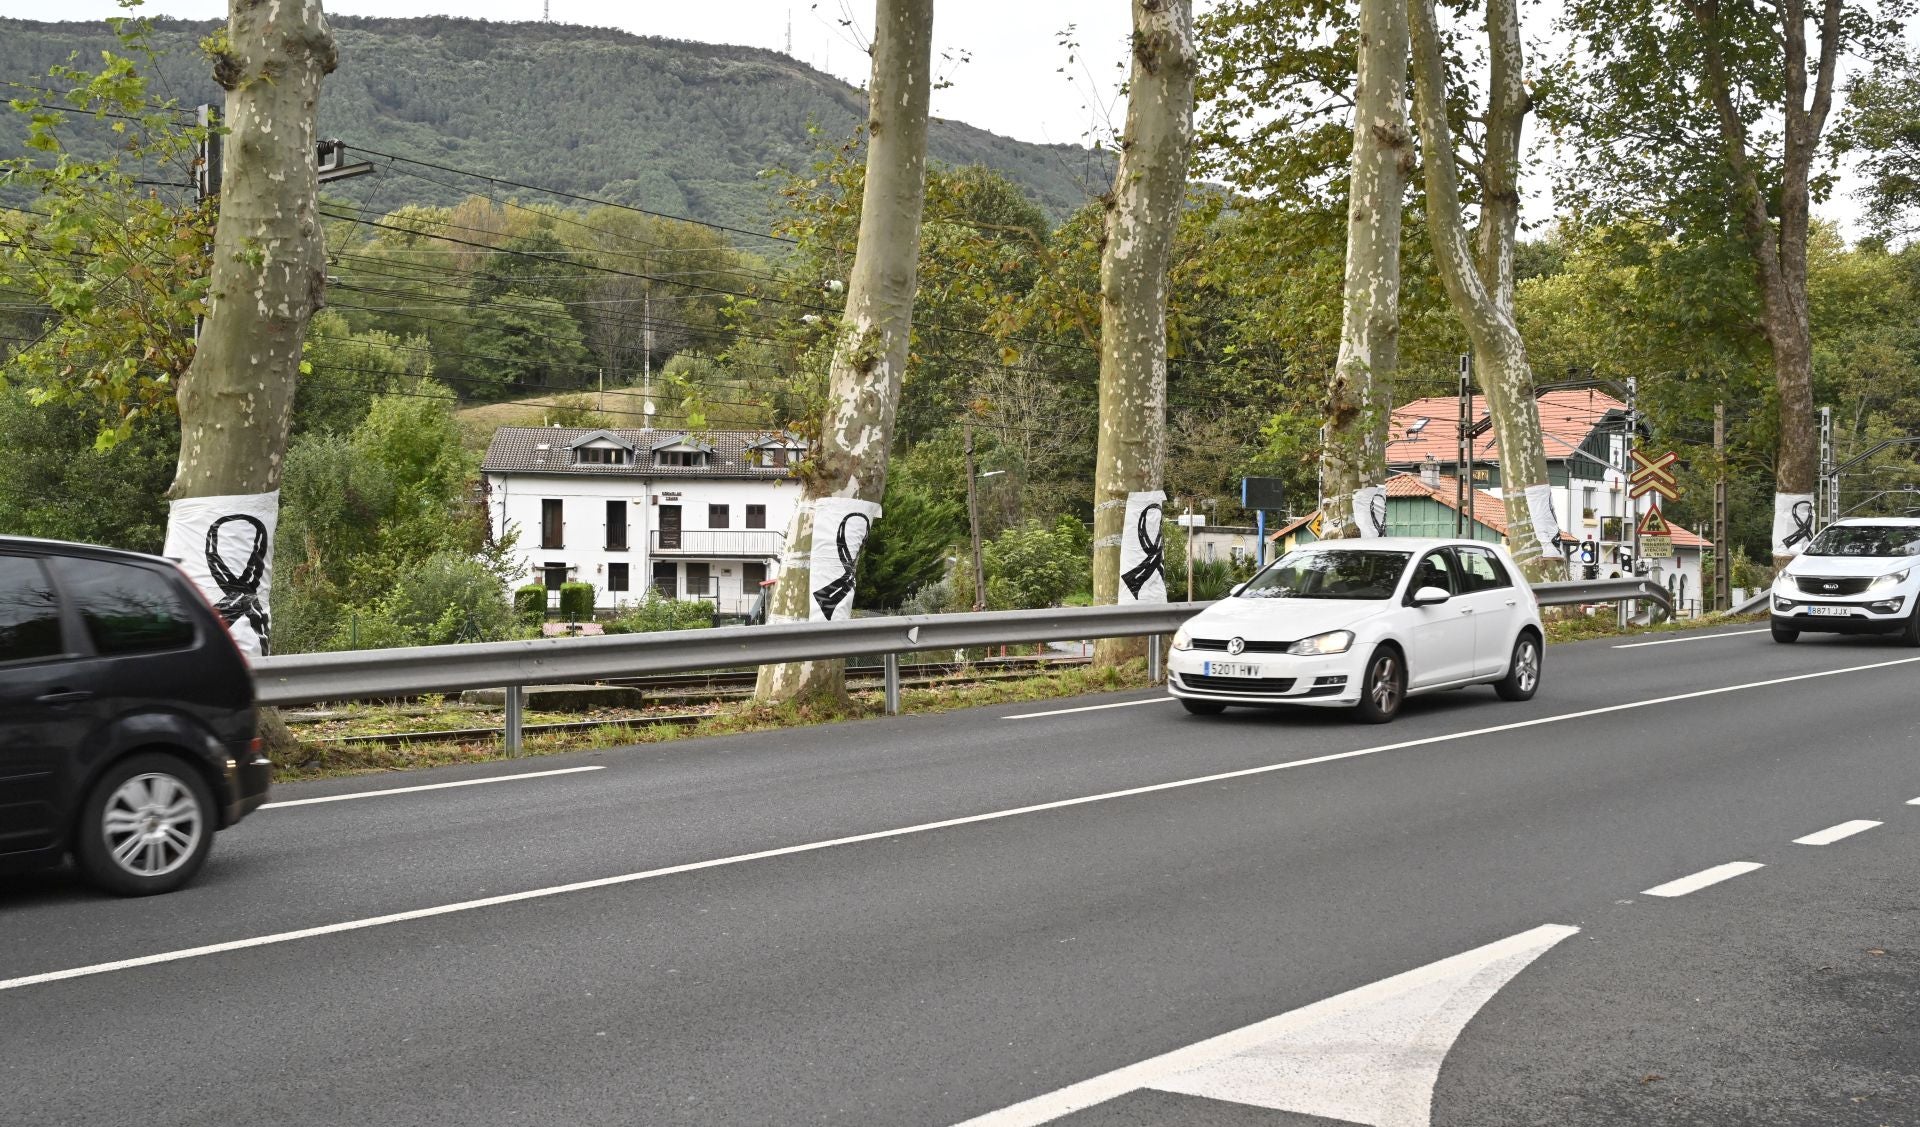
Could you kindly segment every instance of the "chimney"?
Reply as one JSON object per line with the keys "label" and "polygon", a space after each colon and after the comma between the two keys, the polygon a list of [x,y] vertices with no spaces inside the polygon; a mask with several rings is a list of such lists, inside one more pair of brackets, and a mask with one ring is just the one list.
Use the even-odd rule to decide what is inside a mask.
{"label": "chimney", "polygon": [[1440,478],[1439,465],[1435,456],[1431,454],[1427,454],[1421,469],[1421,479],[1423,483],[1431,487],[1438,487]]}

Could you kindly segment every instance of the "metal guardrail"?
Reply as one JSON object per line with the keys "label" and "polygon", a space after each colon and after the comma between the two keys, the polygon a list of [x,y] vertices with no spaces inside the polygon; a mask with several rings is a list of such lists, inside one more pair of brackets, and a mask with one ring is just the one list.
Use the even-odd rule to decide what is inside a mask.
{"label": "metal guardrail", "polygon": [[[506,686],[508,753],[520,749],[525,686],[811,660],[827,660],[882,655],[888,712],[899,711],[899,653],[1048,641],[1146,635],[1157,639],[1149,648],[1151,674],[1159,679],[1159,638],[1210,604],[1196,602],[872,618],[839,623],[800,623],[582,638],[563,638],[274,656],[254,662],[257,702],[279,706]],[[1645,600],[1671,615],[1671,598],[1659,584],[1640,579],[1537,583],[1532,590],[1542,606]]]}

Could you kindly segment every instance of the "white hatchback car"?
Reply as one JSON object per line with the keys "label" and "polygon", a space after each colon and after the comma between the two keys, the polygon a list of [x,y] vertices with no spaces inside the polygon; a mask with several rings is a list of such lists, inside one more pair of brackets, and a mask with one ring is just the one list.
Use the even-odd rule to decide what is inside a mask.
{"label": "white hatchback car", "polygon": [[1322,542],[1291,552],[1188,621],[1173,637],[1168,689],[1191,714],[1215,715],[1229,705],[1292,704],[1356,708],[1361,718],[1378,724],[1392,719],[1407,696],[1489,682],[1504,700],[1529,700],[1539,688],[1543,661],[1543,634],[1536,600],[1504,548],[1468,540],[1375,538]]}
{"label": "white hatchback car", "polygon": [[1772,592],[1771,629],[1774,640],[1790,644],[1803,632],[1898,634],[1907,645],[1920,647],[1920,518],[1852,518],[1835,522],[1817,533],[1804,552],[1790,561],[1777,577]]}

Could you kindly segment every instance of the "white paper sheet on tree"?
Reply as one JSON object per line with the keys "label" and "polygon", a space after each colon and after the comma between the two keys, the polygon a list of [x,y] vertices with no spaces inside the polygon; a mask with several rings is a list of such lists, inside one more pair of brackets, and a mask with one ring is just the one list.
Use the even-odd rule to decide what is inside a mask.
{"label": "white paper sheet on tree", "polygon": [[1776,493],[1774,499],[1774,516],[1772,528],[1772,550],[1775,555],[1797,555],[1805,551],[1814,534],[1814,496],[1810,494],[1786,494]]}
{"label": "white paper sheet on tree", "polygon": [[1557,542],[1560,531],[1556,513],[1553,507],[1551,486],[1542,484],[1527,487],[1524,493],[1529,515],[1537,538],[1544,552],[1558,554]]}
{"label": "white paper sheet on tree", "polygon": [[1383,486],[1369,486],[1356,491],[1352,496],[1352,516],[1360,538],[1377,538],[1387,536],[1387,496]]}
{"label": "white paper sheet on tree", "polygon": [[1120,542],[1118,603],[1165,603],[1167,598],[1164,552],[1164,491],[1133,492],[1128,495]]}
{"label": "white paper sheet on tree", "polygon": [[877,503],[842,497],[825,497],[812,502],[813,537],[809,561],[809,621],[848,621],[852,616],[854,588],[860,550],[883,509]]}
{"label": "white paper sheet on tree", "polygon": [[250,658],[270,654],[271,619],[270,602],[274,534],[277,527],[278,491],[263,494],[204,497],[175,500],[171,505],[163,555],[176,561],[205,594],[227,625],[236,643]]}

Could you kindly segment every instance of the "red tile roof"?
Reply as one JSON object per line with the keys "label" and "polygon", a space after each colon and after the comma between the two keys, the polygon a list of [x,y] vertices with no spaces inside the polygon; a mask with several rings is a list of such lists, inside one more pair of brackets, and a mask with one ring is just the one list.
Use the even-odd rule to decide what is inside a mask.
{"label": "red tile roof", "polygon": [[[1458,459],[1458,425],[1459,403],[1457,397],[1436,397],[1412,401],[1392,411],[1386,457],[1389,465],[1419,465],[1430,455],[1436,460],[1450,465]],[[1540,395],[1538,401],[1546,458],[1551,461],[1567,459],[1610,412],[1626,410],[1624,404],[1610,396],[1591,390],[1551,390]],[[1491,426],[1474,435],[1472,455],[1476,462],[1498,463],[1500,454]],[[1483,396],[1474,396],[1471,404],[1475,425],[1485,422],[1487,407]]]}

